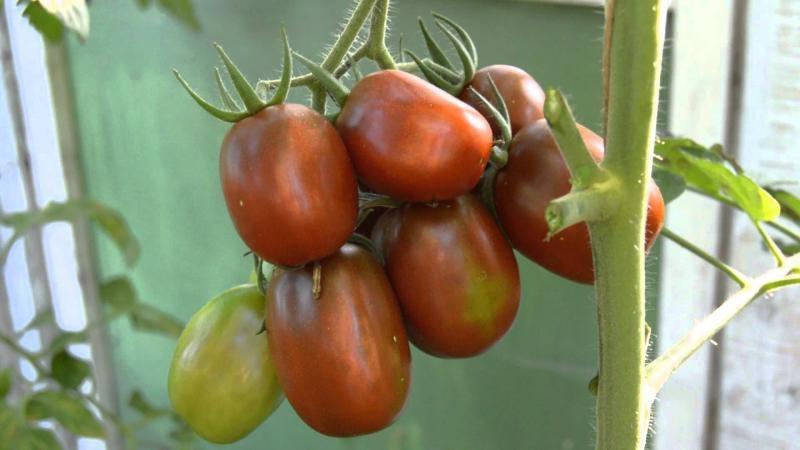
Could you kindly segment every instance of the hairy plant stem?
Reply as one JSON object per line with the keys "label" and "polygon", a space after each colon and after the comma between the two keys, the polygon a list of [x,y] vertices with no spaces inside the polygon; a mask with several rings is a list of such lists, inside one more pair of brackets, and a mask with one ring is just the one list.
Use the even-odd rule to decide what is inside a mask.
{"label": "hairy plant stem", "polygon": [[[360,0],[357,5],[352,14],[344,26],[342,31],[324,59],[321,65],[325,70],[333,71],[340,66],[351,48],[367,19],[370,15],[377,0]],[[326,100],[326,94],[325,89],[318,82],[312,82],[309,86],[312,93],[312,107],[319,112],[324,113]]]}
{"label": "hairy plant stem", "polygon": [[718,308],[699,322],[677,343],[648,365],[646,370],[647,404],[651,404],[654,400],[656,395],[672,373],[679,367],[743,309],[755,300],[765,294],[783,288],[800,284],[800,276],[789,276],[792,272],[800,267],[800,255],[795,255],[785,260],[783,265],[768,271],[750,280],[737,292],[724,301]]}
{"label": "hairy plant stem", "polygon": [[594,259],[600,342],[600,361],[597,406],[597,428],[596,449],[601,450],[638,450],[644,448],[650,411],[644,397],[645,353],[645,312],[644,241],[648,183],[651,173],[666,17],[666,8],[660,0],[609,0],[606,5],[604,65],[606,149],[602,166],[616,181],[615,210],[607,220],[588,223],[591,237]]}
{"label": "hairy plant stem", "polygon": [[740,287],[744,287],[747,283],[749,278],[736,269],[703,250],[666,227],[663,227],[660,234],[689,251],[710,264],[728,276],[732,280],[736,282]]}

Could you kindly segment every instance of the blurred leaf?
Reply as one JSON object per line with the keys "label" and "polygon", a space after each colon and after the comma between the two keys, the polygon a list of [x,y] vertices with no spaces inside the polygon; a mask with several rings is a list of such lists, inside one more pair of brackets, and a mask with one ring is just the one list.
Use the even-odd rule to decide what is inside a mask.
{"label": "blurred leaf", "polygon": [[682,195],[686,188],[686,183],[682,177],[658,166],[654,166],[652,173],[652,176],[655,182],[658,186],[665,203],[668,203]]}
{"label": "blurred leaf", "polygon": [[767,191],[780,203],[781,207],[782,215],[789,219],[797,224],[800,224],[800,199],[792,193],[783,189],[767,188]]}
{"label": "blurred leaf", "polygon": [[169,434],[170,438],[181,445],[182,448],[186,447],[194,441],[196,435],[187,424],[176,415],[173,415],[173,419],[175,427],[173,429]]}
{"label": "blurred leaf", "polygon": [[65,350],[61,350],[53,356],[51,364],[52,376],[61,386],[67,389],[77,389],[83,381],[91,374],[91,366],[86,362],[71,355]]}
{"label": "blurred leaf", "polygon": [[61,450],[61,445],[53,432],[46,429],[25,426],[21,428],[14,438],[12,448],[15,450]]}
{"label": "blurred leaf", "polygon": [[137,411],[145,417],[150,418],[171,414],[171,410],[160,409],[153,407],[140,391],[136,390],[131,395],[128,401],[128,405]]}
{"label": "blurred leaf", "polygon": [[71,344],[76,343],[81,343],[87,341],[89,336],[87,334],[84,330],[83,332],[64,332],[59,334],[52,340],[48,349],[49,353],[55,353],[59,352]]}
{"label": "blurred leaf", "polygon": [[139,303],[133,310],[130,316],[130,320],[133,327],[140,330],[159,333],[177,339],[184,328],[184,324],[180,321],[172,316],[160,310],[145,303]]}
{"label": "blurred leaf", "polygon": [[794,255],[800,253],[800,243],[792,241],[793,242],[789,242],[779,239],[775,239],[776,243],[783,253],[787,255]]}
{"label": "blurred leaf", "polygon": [[89,37],[90,19],[87,5],[85,0],[31,0],[31,5],[38,4],[42,6],[47,12],[55,17],[67,28],[75,32],[82,41]]}
{"label": "blurred leaf", "polygon": [[599,380],[599,375],[595,375],[589,382],[587,387],[589,391],[593,396],[597,396]]}
{"label": "blurred leaf", "polygon": [[126,277],[122,276],[105,281],[100,287],[100,297],[103,302],[110,306],[111,314],[115,316],[119,314],[123,314],[132,310],[137,303],[137,295],[130,279]]}
{"label": "blurred leaf", "polygon": [[36,328],[52,323],[54,320],[54,314],[52,309],[50,305],[46,305],[44,310],[39,311],[29,323],[25,326],[23,330],[18,333],[18,336],[32,329]]}
{"label": "blurred leaf", "polygon": [[67,430],[78,436],[95,437],[101,438],[105,435],[103,427],[99,421],[79,399],[65,392],[49,391],[42,391],[33,395],[28,401],[25,407],[25,413],[29,420],[44,420],[52,418],[58,422]]}
{"label": "blurred leaf", "polygon": [[662,158],[657,163],[659,167],[672,173],[683,177],[688,187],[694,188],[707,195],[718,200],[735,204],[754,220],[759,221],[775,220],[780,213],[780,205],[770,194],[751,179],[742,173],[737,173],[729,168],[726,160],[719,155],[724,155],[719,148],[706,149],[695,142],[685,139],[667,139],[656,141],[656,153]]}
{"label": "blurred leaf", "polygon": [[62,39],[64,32],[64,25],[57,17],[49,12],[38,2],[33,1],[26,6],[23,12],[23,16],[27,18],[30,24],[47,40],[51,42],[58,42]]}
{"label": "blurred leaf", "polygon": [[198,30],[200,27],[191,0],[136,0],[136,1],[140,8],[144,8],[149,7],[156,1],[160,9],[165,11],[179,21],[193,30]]}
{"label": "blurred leaf", "polygon": [[5,215],[0,215],[0,224],[13,228],[14,233],[4,246],[0,255],[0,265],[4,264],[7,255],[14,243],[32,228],[53,222],[72,221],[87,217],[95,222],[115,243],[124,256],[126,263],[130,266],[134,265],[138,258],[140,250],[138,242],[122,216],[115,210],[101,203],[91,200],[81,199],[59,203],[51,202],[42,209]]}
{"label": "blurred leaf", "polygon": [[17,411],[8,406],[3,402],[0,401],[0,450],[16,450],[13,444],[13,442],[20,431],[24,426],[24,422],[21,417],[17,414]]}
{"label": "blurred leaf", "polygon": [[12,386],[12,377],[13,373],[11,368],[5,368],[0,370],[0,402],[6,397]]}

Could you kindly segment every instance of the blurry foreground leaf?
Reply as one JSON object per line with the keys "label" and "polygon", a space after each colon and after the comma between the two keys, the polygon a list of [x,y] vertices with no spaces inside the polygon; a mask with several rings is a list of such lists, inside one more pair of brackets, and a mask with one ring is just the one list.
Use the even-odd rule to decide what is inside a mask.
{"label": "blurry foreground leaf", "polygon": [[139,303],[130,315],[130,320],[133,327],[140,330],[159,333],[177,339],[184,328],[184,324],[179,320],[168,314],[160,310],[145,303]]}
{"label": "blurry foreground leaf", "polygon": [[13,235],[4,245],[0,254],[0,266],[4,263],[9,251],[15,242],[31,229],[48,223],[65,221],[72,222],[82,218],[90,218],[106,234],[112,239],[122,253],[127,264],[131,267],[137,261],[140,251],[138,242],[123,217],[115,210],[103,204],[92,200],[80,199],[59,203],[51,202],[42,209],[19,213],[0,215],[0,225],[13,228]]}
{"label": "blurry foreground leaf", "polygon": [[104,429],[100,422],[78,398],[64,392],[52,391],[42,391],[33,395],[28,401],[25,407],[26,416],[31,420],[40,420],[53,419],[62,425],[65,429],[78,436],[95,437],[99,438],[104,436]]}
{"label": "blurry foreground leaf", "polygon": [[53,356],[51,364],[52,376],[61,386],[67,389],[77,389],[80,385],[91,373],[91,367],[87,362],[72,356],[67,350],[63,349]]}

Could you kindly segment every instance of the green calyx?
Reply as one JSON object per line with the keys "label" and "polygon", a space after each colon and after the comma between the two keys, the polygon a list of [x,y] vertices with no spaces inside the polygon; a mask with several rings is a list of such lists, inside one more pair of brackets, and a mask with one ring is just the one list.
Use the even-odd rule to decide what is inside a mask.
{"label": "green calyx", "polygon": [[282,103],[286,100],[291,84],[291,77],[293,68],[292,53],[286,32],[282,25],[281,30],[283,41],[283,63],[281,79],[271,98],[264,100],[257,94],[256,90],[249,82],[220,45],[214,44],[225,67],[232,84],[242,103],[243,107],[238,104],[226,87],[218,68],[215,68],[215,78],[223,106],[222,108],[213,105],[204,99],[193,89],[189,85],[177,70],[173,70],[176,77],[189,94],[200,106],[214,117],[227,122],[236,122],[253,115],[267,107]]}
{"label": "green calyx", "polygon": [[451,20],[434,12],[435,24],[450,42],[458,55],[462,66],[461,72],[459,73],[442,48],[431,35],[423,21],[419,18],[419,24],[430,58],[422,59],[409,50],[404,52],[412,59],[429,82],[453,95],[458,95],[472,79],[476,70],[478,57],[474,43],[466,31],[460,26]]}
{"label": "green calyx", "polygon": [[343,106],[349,94],[349,89],[343,83],[338,80],[334,74],[324,68],[298,53],[294,52],[294,56],[304,65],[318,82],[340,107]]}
{"label": "green calyx", "polygon": [[490,74],[488,80],[491,87],[495,103],[492,102],[471,86],[468,88],[471,94],[475,96],[482,104],[485,111],[497,125],[501,131],[500,138],[492,149],[490,159],[493,165],[500,169],[504,167],[508,160],[508,150],[510,146],[512,138],[512,132],[510,124],[510,115],[505,100],[499,91]]}

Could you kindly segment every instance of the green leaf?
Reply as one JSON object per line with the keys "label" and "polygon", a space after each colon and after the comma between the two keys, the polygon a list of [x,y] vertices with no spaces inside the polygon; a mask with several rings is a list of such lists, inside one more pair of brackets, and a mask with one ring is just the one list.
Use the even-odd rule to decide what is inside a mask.
{"label": "green leaf", "polygon": [[800,198],[799,198],[790,192],[782,189],[772,188],[767,187],[767,191],[780,203],[781,207],[782,215],[795,223],[800,225]]}
{"label": "green leaf", "polygon": [[91,366],[85,361],[78,359],[71,355],[65,350],[61,350],[53,356],[51,364],[52,376],[61,386],[67,389],[77,389],[83,381],[91,374]]}
{"label": "green leaf", "polygon": [[78,436],[95,437],[99,438],[104,437],[105,433],[102,425],[98,420],[78,398],[65,392],[49,391],[42,391],[35,394],[30,398],[25,406],[25,414],[29,420],[39,420],[54,419],[58,422],[67,430]]}
{"label": "green leaf", "polygon": [[193,6],[190,0],[159,0],[159,6],[170,14],[180,22],[194,30],[199,30],[199,23],[196,17]]}
{"label": "green leaf", "polygon": [[84,331],[82,332],[64,332],[59,334],[52,340],[48,349],[49,353],[56,353],[62,350],[72,343],[81,343],[87,341],[88,337],[87,333]]}
{"label": "green leaf", "polygon": [[686,183],[682,177],[676,174],[670,172],[658,166],[654,166],[652,173],[652,177],[659,188],[665,203],[669,203],[677,198],[685,192],[686,188]]}
{"label": "green leaf", "polygon": [[167,415],[172,413],[170,410],[155,408],[149,402],[140,391],[136,390],[131,395],[128,401],[128,405],[148,419],[149,418]]}
{"label": "green leaf", "polygon": [[89,218],[105,233],[111,238],[118,247],[128,265],[133,267],[139,256],[140,250],[138,242],[123,217],[115,210],[101,203],[92,200],[80,199],[60,203],[50,202],[43,209],[19,213],[0,215],[0,224],[12,228],[14,232],[10,239],[6,242],[0,254],[0,266],[4,263],[5,259],[13,244],[32,228],[53,222],[67,221],[72,222],[82,218]]}
{"label": "green leaf", "polygon": [[30,24],[47,40],[51,42],[58,42],[62,39],[64,32],[64,26],[60,20],[54,15],[49,12],[38,2],[33,1],[27,5],[23,12],[23,16],[27,18]]}
{"label": "green leaf", "polygon": [[47,429],[32,427],[23,427],[18,434],[14,437],[12,448],[16,450],[61,450],[61,445],[53,432]]}
{"label": "green leaf", "polygon": [[100,287],[100,297],[102,301],[110,307],[112,315],[124,314],[132,310],[138,302],[134,286],[128,277],[121,276],[113,278],[104,282]]}
{"label": "green leaf", "polygon": [[16,437],[24,427],[24,422],[17,412],[17,411],[8,406],[4,403],[0,401],[0,450],[16,450],[14,443]]}
{"label": "green leaf", "polygon": [[184,328],[184,324],[180,321],[172,316],[152,306],[145,303],[139,303],[133,310],[130,315],[131,325],[136,329],[158,333],[177,339]]}
{"label": "green leaf", "polygon": [[[158,0],[157,2],[158,6],[180,22],[193,30],[199,30],[200,27],[191,0]],[[153,0],[137,0],[139,7],[144,8],[151,6],[153,4]]]}
{"label": "green leaf", "polygon": [[779,203],[764,189],[743,173],[736,173],[721,156],[721,150],[718,146],[707,149],[692,141],[685,139],[669,139],[656,141],[656,153],[662,158],[655,163],[661,168],[682,177],[688,186],[718,200],[736,205],[746,213],[755,221],[770,221],[778,217],[781,211]]}
{"label": "green leaf", "polygon": [[11,368],[5,368],[0,371],[0,402],[6,397],[12,386],[12,377],[13,373]]}
{"label": "green leaf", "polygon": [[29,330],[43,326],[52,323],[54,320],[54,313],[49,304],[45,308],[38,312],[30,322],[24,327],[23,331],[19,332],[18,335],[20,335]]}

